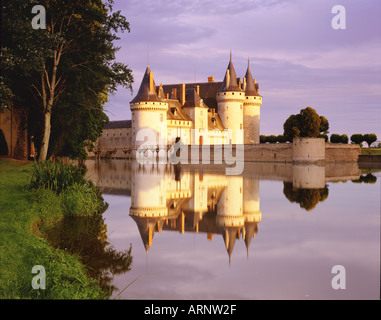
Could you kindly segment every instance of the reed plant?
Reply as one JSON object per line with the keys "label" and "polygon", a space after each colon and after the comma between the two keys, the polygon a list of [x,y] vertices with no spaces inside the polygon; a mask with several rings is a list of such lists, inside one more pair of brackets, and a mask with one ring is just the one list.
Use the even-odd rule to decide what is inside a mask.
{"label": "reed plant", "polygon": [[[86,171],[86,167],[77,167],[69,163],[65,163],[57,161],[46,161],[41,163],[34,163],[32,171],[32,176],[30,185],[34,191],[38,201],[42,204],[41,208],[46,208],[48,212],[61,210],[63,215],[89,217],[101,213],[105,205],[100,189],[91,181],[85,178]],[[44,205],[45,202],[49,205]],[[43,215],[47,212],[42,212]]]}
{"label": "reed plant", "polygon": [[85,178],[86,168],[84,167],[77,167],[71,164],[58,161],[47,161],[43,162],[35,162],[33,166],[31,183],[31,187],[35,189],[41,188],[48,189],[54,191],[59,194],[75,184],[82,185],[86,184],[87,182]]}

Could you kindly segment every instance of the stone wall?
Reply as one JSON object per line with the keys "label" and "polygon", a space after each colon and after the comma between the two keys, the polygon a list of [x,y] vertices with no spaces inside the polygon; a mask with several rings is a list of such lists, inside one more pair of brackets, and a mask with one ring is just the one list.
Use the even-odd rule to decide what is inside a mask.
{"label": "stone wall", "polygon": [[326,143],[325,157],[325,161],[328,162],[357,162],[361,153],[361,150],[359,145],[351,144],[336,144]]}
{"label": "stone wall", "polygon": [[8,156],[13,157],[19,159],[28,159],[29,144],[28,143],[27,116],[27,111],[23,108],[13,108],[12,112],[8,109],[1,113],[0,114],[0,128],[3,132],[7,144],[8,150]]}
{"label": "stone wall", "polygon": [[[238,161],[261,162],[307,163],[317,164],[343,162],[357,162],[361,151],[359,145],[337,144],[325,143],[323,138],[298,138],[292,143],[261,144],[233,145],[202,145],[204,146],[192,145],[184,146],[184,150],[183,155],[188,157],[190,163],[195,163],[209,157],[210,160],[213,164],[216,154],[225,163],[225,154],[229,154],[230,158]],[[122,150],[127,147],[131,146],[131,129],[105,130],[101,138],[97,140],[96,149],[103,151],[100,158],[126,158],[126,154]],[[119,150],[115,153],[109,153],[113,150]],[[95,156],[90,153],[90,157]],[[208,162],[204,160],[204,165]],[[179,159],[183,159],[182,155]]]}

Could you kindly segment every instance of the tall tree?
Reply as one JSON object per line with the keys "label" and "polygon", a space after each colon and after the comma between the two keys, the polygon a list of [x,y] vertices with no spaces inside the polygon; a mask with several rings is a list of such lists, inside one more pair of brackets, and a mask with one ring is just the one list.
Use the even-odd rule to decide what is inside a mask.
{"label": "tall tree", "polygon": [[284,130],[284,138],[290,142],[295,137],[318,137],[322,133],[328,132],[329,126],[328,120],[323,116],[319,116],[315,109],[307,107],[299,111],[301,112],[295,115],[291,115],[285,122],[283,126]]}
{"label": "tall tree", "polygon": [[[23,82],[27,89],[32,88],[39,105],[43,120],[43,127],[39,160],[45,160],[47,156],[51,134],[52,115],[58,109],[68,117],[68,112],[73,113],[73,109],[64,107],[74,103],[78,110],[73,114],[78,117],[82,112],[94,115],[90,121],[97,117],[95,113],[102,118],[99,124],[100,130],[96,130],[96,134],[100,134],[102,127],[107,120],[102,109],[106,96],[114,92],[118,85],[130,88],[133,80],[131,70],[125,65],[115,61],[115,54],[119,48],[114,45],[118,31],[129,31],[129,24],[119,11],[112,12],[113,0],[42,0],[37,2],[46,8],[46,29],[33,29],[31,23],[33,16],[31,12],[33,6],[38,3],[34,0],[14,0],[3,2],[3,12],[6,22],[2,29],[2,35],[11,34],[2,45],[2,51],[8,52],[9,59],[21,60],[25,63],[16,67],[28,81]],[[79,134],[82,143],[88,138],[89,134]],[[95,138],[90,135],[90,141]]]}

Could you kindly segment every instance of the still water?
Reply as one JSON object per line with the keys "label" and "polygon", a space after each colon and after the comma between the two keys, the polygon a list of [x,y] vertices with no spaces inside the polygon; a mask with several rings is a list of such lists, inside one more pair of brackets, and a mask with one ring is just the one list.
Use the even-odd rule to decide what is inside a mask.
{"label": "still water", "polygon": [[[212,167],[157,165],[139,166],[135,161],[115,160],[88,161],[88,176],[103,189],[103,196],[109,207],[103,214],[107,228],[107,240],[113,252],[129,252],[132,258],[128,267],[111,275],[112,285],[115,289],[111,298],[136,299],[380,299],[380,173],[359,169],[357,164],[316,166],[294,166],[290,164],[258,163],[245,163],[244,172],[239,176],[226,176],[224,168]],[[332,268],[337,265],[344,266],[339,273],[332,273]],[[339,285],[342,289],[334,289],[332,284]]]}

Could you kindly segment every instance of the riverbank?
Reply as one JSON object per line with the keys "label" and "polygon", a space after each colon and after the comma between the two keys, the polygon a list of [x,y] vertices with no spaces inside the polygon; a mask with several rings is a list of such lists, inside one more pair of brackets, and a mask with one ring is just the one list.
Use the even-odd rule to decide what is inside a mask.
{"label": "riverbank", "polygon": [[[43,210],[51,207],[47,198],[45,203],[33,201],[33,193],[28,187],[31,177],[32,167],[30,163],[0,159],[0,244],[0,298],[11,299],[30,299],[35,298],[42,299],[105,299],[105,295],[93,279],[88,276],[85,268],[78,257],[59,249],[55,249],[51,244],[40,235],[39,226],[44,223],[52,223],[59,218],[59,213],[55,210]],[[46,289],[32,289],[32,280],[38,273],[32,274],[32,268],[37,265],[44,266],[46,278]]]}

